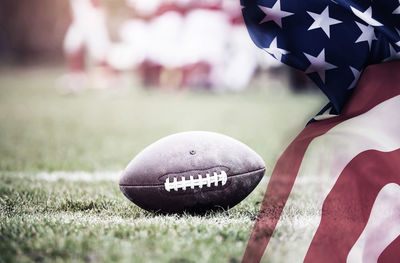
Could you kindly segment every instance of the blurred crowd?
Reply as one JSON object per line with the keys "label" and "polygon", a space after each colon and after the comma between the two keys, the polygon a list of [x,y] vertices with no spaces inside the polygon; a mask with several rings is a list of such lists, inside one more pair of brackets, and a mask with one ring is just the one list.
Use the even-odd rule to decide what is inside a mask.
{"label": "blurred crowd", "polygon": [[[81,88],[89,71],[95,68],[103,78],[116,78],[123,72],[136,72],[143,85],[148,87],[201,88],[216,90],[241,90],[245,88],[258,69],[276,67],[279,63],[262,51],[256,48],[249,37],[242,18],[240,1],[206,0],[126,0],[126,8],[130,9],[130,17],[118,25],[117,39],[112,41],[107,26],[107,11],[100,0],[69,0],[71,13],[71,23],[66,33],[64,43],[64,51],[67,59],[68,73],[64,77],[63,83],[66,88],[72,90]],[[102,81],[108,83],[112,86],[112,82]]]}

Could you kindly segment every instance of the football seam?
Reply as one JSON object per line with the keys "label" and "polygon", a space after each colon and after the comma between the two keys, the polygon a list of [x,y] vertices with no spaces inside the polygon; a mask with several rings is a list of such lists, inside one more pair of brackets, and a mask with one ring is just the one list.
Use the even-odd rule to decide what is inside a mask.
{"label": "football seam", "polygon": [[[153,187],[157,187],[164,186],[164,183],[159,183],[161,184],[145,185],[133,185],[119,184],[120,187],[134,187],[138,188]],[[245,176],[252,173],[256,173],[261,171],[265,171],[266,169],[266,167],[264,167],[259,169],[258,169],[244,173],[239,174],[235,174],[228,176],[228,179],[234,177],[236,178],[237,177]]]}
{"label": "football seam", "polygon": [[172,175],[178,175],[187,173],[192,172],[199,172],[199,173],[203,172],[207,172],[207,171],[219,168],[226,168],[226,172],[230,171],[230,168],[226,166],[220,165],[218,166],[214,166],[209,168],[201,169],[193,169],[180,172],[173,172],[162,175],[158,177],[158,181],[159,180],[164,177],[164,178],[169,176]]}

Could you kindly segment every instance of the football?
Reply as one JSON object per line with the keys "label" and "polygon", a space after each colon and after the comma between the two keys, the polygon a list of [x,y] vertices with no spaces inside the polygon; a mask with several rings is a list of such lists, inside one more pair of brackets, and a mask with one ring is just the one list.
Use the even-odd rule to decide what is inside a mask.
{"label": "football", "polygon": [[230,137],[217,133],[201,131],[194,131],[170,135],[157,141],[144,149],[130,162],[120,177],[119,186],[124,195],[131,201],[145,210],[162,213],[203,213],[210,210],[227,209],[231,208],[247,197],[259,183],[265,172],[265,164],[261,157],[254,151],[246,145]]}

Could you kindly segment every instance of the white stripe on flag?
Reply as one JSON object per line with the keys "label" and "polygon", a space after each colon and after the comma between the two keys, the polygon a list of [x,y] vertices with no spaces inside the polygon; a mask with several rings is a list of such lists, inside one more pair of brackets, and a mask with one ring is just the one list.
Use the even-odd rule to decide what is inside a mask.
{"label": "white stripe on flag", "polygon": [[[282,251],[285,251],[285,258],[284,262],[303,262],[309,247],[321,221],[322,205],[327,196],[336,182],[340,174],[348,163],[359,154],[371,149],[387,152],[395,150],[400,148],[400,118],[397,116],[400,111],[400,96],[396,96],[376,106],[367,112],[361,115],[343,122],[334,127],[323,135],[314,139],[310,144],[305,154],[287,203],[284,208],[270,241],[264,253],[263,261],[267,259],[272,262],[282,262]],[[277,232],[285,223],[290,217],[291,209],[298,207],[302,207],[303,198],[298,198],[307,195],[319,213],[315,224],[309,225],[307,229],[301,228],[292,228],[292,237],[288,240],[283,241]],[[310,176],[320,178],[320,182],[312,185],[304,193],[304,187],[300,186],[301,179]]]}
{"label": "white stripe on flag", "polygon": [[383,187],[376,199],[372,208],[370,217],[364,230],[359,238],[349,253],[347,259],[347,263],[356,263],[360,262],[367,263],[377,263],[379,257],[386,247],[400,235],[400,186],[394,183],[390,183]]}

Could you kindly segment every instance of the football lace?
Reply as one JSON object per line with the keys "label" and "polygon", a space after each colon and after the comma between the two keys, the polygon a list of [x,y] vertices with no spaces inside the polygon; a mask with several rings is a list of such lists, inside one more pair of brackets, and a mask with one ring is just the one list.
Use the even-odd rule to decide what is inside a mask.
{"label": "football lace", "polygon": [[209,187],[213,186],[211,185],[217,186],[220,181],[222,186],[226,184],[227,180],[227,175],[225,171],[221,171],[218,175],[215,171],[211,177],[209,173],[206,173],[205,177],[204,177],[200,174],[198,174],[198,178],[196,179],[191,175],[189,180],[188,180],[183,176],[182,176],[180,181],[178,181],[176,177],[174,177],[172,182],[170,182],[170,178],[167,178],[164,185],[166,190],[169,192],[172,190],[178,191],[178,189],[186,190],[188,188],[194,189],[196,187],[203,188],[203,186]]}

